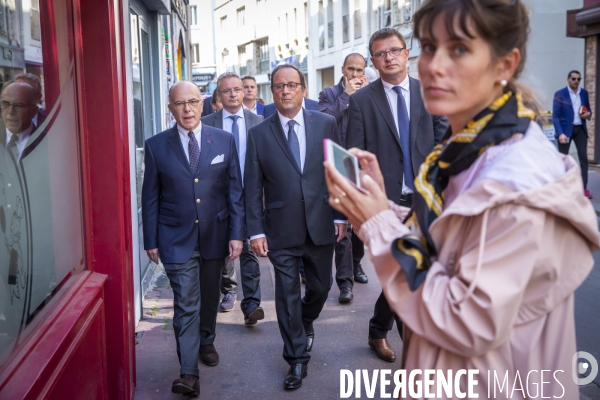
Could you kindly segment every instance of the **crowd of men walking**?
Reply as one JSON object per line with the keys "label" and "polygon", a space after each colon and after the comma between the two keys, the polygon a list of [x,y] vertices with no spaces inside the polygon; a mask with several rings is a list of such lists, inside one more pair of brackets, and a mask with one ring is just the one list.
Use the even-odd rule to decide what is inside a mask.
{"label": "crowd of men walking", "polygon": [[[243,297],[241,307],[246,325],[254,325],[265,317],[261,302],[259,256],[269,258],[275,270],[276,313],[283,344],[283,358],[291,365],[283,381],[286,389],[298,389],[306,375],[314,340],[318,337],[317,320],[333,283],[331,259],[335,260],[335,280],[340,290],[339,303],[352,302],[354,282],[367,283],[368,279],[361,267],[365,247],[344,216],[330,207],[324,172],[323,139],[330,139],[346,148],[359,148],[373,153],[379,161],[388,198],[400,206],[411,207],[415,188],[413,182],[421,164],[448,130],[448,121],[443,117],[429,114],[424,105],[419,81],[407,75],[409,51],[403,36],[395,29],[383,29],[373,34],[369,42],[370,59],[380,78],[371,80],[365,73],[367,61],[358,53],[349,54],[344,60],[341,79],[336,85],[322,89],[318,102],[306,98],[306,81],[301,71],[290,65],[280,65],[271,72],[272,104],[264,105],[258,99],[255,78],[228,72],[221,75],[210,103],[204,104],[197,87],[191,82],[179,82],[172,86],[169,95],[169,108],[177,121],[176,125],[146,141],[143,192],[144,245],[153,262],[162,261],[174,292],[174,327],[181,370],[171,389],[174,393],[200,394],[198,356],[205,365],[214,366],[220,362],[215,345],[217,311],[231,311],[237,301],[236,288],[241,280]],[[394,362],[397,354],[386,339],[395,322],[402,335],[402,322],[392,310],[382,292],[374,306],[373,316],[369,322],[368,344],[382,360]],[[577,141],[583,129],[563,133]],[[241,277],[236,277],[233,261],[239,257]],[[301,283],[305,283],[305,296],[301,296]],[[561,144],[571,142],[560,136]]]}

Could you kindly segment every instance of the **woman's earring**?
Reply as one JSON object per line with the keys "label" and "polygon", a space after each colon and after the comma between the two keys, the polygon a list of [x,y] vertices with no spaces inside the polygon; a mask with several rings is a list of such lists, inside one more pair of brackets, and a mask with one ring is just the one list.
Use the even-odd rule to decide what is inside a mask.
{"label": "woman's earring", "polygon": [[502,87],[506,87],[508,82],[507,81],[503,79],[500,83]]}

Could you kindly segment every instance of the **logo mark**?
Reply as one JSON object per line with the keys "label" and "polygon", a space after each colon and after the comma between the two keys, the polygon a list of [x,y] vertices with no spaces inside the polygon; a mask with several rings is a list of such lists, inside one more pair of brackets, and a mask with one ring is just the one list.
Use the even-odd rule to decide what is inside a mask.
{"label": "logo mark", "polygon": [[[586,385],[590,383],[595,379],[598,374],[598,363],[594,356],[587,352],[583,351],[579,351],[574,354],[572,360],[572,375],[573,381],[577,384],[581,386]],[[586,378],[582,376],[588,371],[590,371]],[[580,360],[582,359],[586,361]]]}

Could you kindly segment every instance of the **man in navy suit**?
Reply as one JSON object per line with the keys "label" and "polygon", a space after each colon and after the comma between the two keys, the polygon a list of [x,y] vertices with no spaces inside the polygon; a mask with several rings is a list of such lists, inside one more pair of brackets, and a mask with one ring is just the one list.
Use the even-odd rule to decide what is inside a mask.
{"label": "man in navy suit", "polygon": [[150,259],[154,262],[162,261],[174,294],[174,312],[173,325],[181,368],[180,377],[173,382],[172,393],[199,395],[199,381],[198,356],[201,346],[210,345],[215,338],[200,339],[200,306],[214,310],[210,323],[215,325],[220,296],[220,280],[226,257],[237,258],[240,254],[245,236],[245,217],[241,175],[234,137],[230,133],[201,124],[202,99],[197,86],[191,82],[181,80],[170,88],[168,108],[178,122],[175,126],[146,140],[145,147],[145,171],[142,192],[142,210],[144,234],[144,246]]}
{"label": "man in navy suit", "polygon": [[243,107],[256,115],[264,116],[264,104],[257,101],[258,90],[255,78],[251,76],[245,76],[241,78],[243,87]]}
{"label": "man in navy suit", "polygon": [[[336,119],[342,146],[346,147],[346,134],[348,119],[349,98],[359,89],[369,84],[369,78],[363,73],[367,63],[365,59],[360,53],[350,53],[346,57],[342,66],[342,77],[337,85],[325,88],[321,92],[319,96],[318,111],[331,115]],[[359,283],[367,283],[368,279],[361,266],[360,262],[364,255],[364,245],[357,236],[349,228],[347,234],[335,247],[336,281],[340,290],[339,303],[349,303],[353,298],[352,288],[355,281]]]}
{"label": "man in navy suit", "polygon": [[581,79],[581,74],[574,70],[568,73],[568,86],[556,92],[554,96],[553,105],[553,121],[555,129],[555,136],[558,141],[558,150],[564,154],[568,154],[571,142],[574,142],[576,147],[580,164],[585,196],[591,199],[593,195],[587,190],[588,172],[588,161],[586,151],[588,135],[586,121],[590,119],[592,114],[587,90],[579,87]]}
{"label": "man in navy suit", "polygon": [[[307,367],[314,338],[313,322],[318,318],[332,284],[332,263],[334,244],[346,235],[346,221],[328,205],[329,198],[323,168],[324,157],[323,141],[326,137],[340,144],[335,119],[328,115],[303,109],[302,102],[306,84],[303,74],[295,67],[283,64],[273,69],[271,86],[277,110],[276,114],[249,130],[244,180],[245,184],[247,229],[253,251],[262,256],[268,256],[275,270],[275,303],[279,328],[284,344],[283,357],[291,365],[283,384],[285,389],[298,389],[307,373]],[[304,264],[306,275],[305,297],[301,299],[301,289],[299,271],[300,260]]]}

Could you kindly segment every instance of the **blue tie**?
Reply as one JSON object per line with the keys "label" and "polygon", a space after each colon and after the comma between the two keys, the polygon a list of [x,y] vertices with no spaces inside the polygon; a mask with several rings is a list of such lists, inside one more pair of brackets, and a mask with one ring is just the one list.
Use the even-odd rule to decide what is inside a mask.
{"label": "blue tie", "polygon": [[403,164],[405,184],[414,191],[414,175],[411,163],[410,144],[410,121],[404,97],[402,94],[402,90],[400,86],[394,86],[393,88],[396,92],[398,96],[397,105],[397,118],[400,142],[403,154]]}
{"label": "blue tie", "polygon": [[239,156],[239,150],[240,152],[239,145],[240,140],[239,137],[239,127],[237,123],[237,119],[240,118],[238,115],[231,115],[227,118],[231,118],[233,120],[231,133],[233,134],[235,140],[237,152]]}
{"label": "blue tie", "polygon": [[197,169],[199,163],[200,149],[198,143],[196,139],[193,131],[189,131],[188,135],[190,139],[188,144],[188,148],[190,167],[192,172],[195,173]]}
{"label": "blue tie", "polygon": [[294,130],[294,126],[296,123],[293,119],[287,122],[289,127],[288,132],[288,144],[298,166],[301,170],[300,146],[298,138]]}

